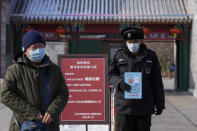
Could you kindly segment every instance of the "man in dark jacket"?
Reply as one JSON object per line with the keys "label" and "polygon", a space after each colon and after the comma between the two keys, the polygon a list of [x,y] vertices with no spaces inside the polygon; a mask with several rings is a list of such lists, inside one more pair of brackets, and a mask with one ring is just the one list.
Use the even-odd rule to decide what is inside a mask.
{"label": "man in dark jacket", "polygon": [[[116,131],[150,131],[151,121],[151,115],[153,114],[160,115],[165,107],[164,91],[163,86],[160,66],[155,52],[147,48],[145,44],[143,44],[144,34],[143,30],[139,27],[128,27],[121,31],[121,36],[124,40],[125,43],[124,48],[118,49],[115,54],[113,60],[110,65],[108,75],[108,79],[110,83],[114,86],[115,90],[115,100],[116,122],[116,128],[115,126]],[[132,85],[130,84],[136,82],[138,86]],[[126,76],[124,75],[130,72],[130,76]],[[129,78],[131,80],[125,80]],[[138,74],[139,76],[135,75]]]}
{"label": "man in dark jacket", "polygon": [[23,39],[22,48],[23,52],[19,53],[14,59],[13,64],[8,67],[4,80],[2,85],[1,98],[2,103],[9,107],[13,112],[13,116],[11,120],[9,130],[12,131],[18,131],[21,124],[27,121],[41,121],[45,126],[46,124],[49,131],[59,131],[59,116],[66,104],[68,100],[69,93],[63,76],[60,68],[49,60],[49,57],[45,53],[45,41],[40,33],[32,30],[24,35]]}

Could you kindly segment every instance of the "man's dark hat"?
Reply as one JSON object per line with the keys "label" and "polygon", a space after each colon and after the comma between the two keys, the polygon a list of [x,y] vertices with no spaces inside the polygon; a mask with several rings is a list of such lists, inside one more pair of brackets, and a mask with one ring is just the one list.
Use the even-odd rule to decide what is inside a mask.
{"label": "man's dark hat", "polygon": [[22,44],[22,48],[23,52],[25,52],[27,48],[31,45],[37,43],[35,42],[40,42],[44,44],[45,46],[46,44],[45,39],[43,37],[40,33],[41,32],[33,31],[35,30],[31,30],[25,34],[23,38]]}
{"label": "man's dark hat", "polygon": [[142,28],[135,26],[130,26],[132,27],[127,27],[121,31],[121,36],[123,40],[127,40],[140,39],[144,39],[144,32]]}

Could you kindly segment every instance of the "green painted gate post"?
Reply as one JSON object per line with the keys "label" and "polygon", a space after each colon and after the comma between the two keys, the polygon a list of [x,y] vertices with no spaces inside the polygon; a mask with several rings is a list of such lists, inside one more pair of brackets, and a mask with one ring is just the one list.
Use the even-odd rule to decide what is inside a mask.
{"label": "green painted gate post", "polygon": [[180,40],[176,42],[177,44],[177,90],[180,91],[187,91],[189,87],[189,66],[190,50],[190,30],[189,26],[185,25],[187,26],[179,25],[180,30],[181,28],[181,32],[183,32],[184,36],[184,41]]}
{"label": "green painted gate post", "polygon": [[74,54],[77,53],[77,43],[76,36],[76,32],[73,32],[72,30],[72,38],[70,42],[69,40],[69,52],[70,54]]}
{"label": "green painted gate post", "polygon": [[20,39],[21,37],[21,33],[20,33],[22,29],[21,27],[17,26],[13,28],[13,40],[14,46],[13,44],[14,51],[13,49],[14,56],[18,54],[22,49],[22,43]]}

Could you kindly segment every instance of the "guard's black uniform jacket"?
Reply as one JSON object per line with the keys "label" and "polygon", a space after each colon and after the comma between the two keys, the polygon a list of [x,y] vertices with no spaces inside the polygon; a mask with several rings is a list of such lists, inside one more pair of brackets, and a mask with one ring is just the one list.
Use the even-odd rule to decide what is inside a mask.
{"label": "guard's black uniform jacket", "polygon": [[[147,115],[155,113],[155,108],[160,108],[164,109],[165,108],[164,103],[165,103],[164,96],[164,92],[161,74],[161,70],[156,53],[149,49],[148,50],[145,44],[140,44],[139,52],[136,56],[131,53],[128,49],[127,47],[122,49],[117,50],[115,54],[112,62],[110,65],[108,75],[108,79],[110,83],[111,84],[115,87],[116,91],[115,96],[115,109],[117,114],[134,115]],[[120,81],[124,80],[124,72],[142,72],[142,99],[125,99],[124,96],[124,91],[121,91],[119,85]]]}

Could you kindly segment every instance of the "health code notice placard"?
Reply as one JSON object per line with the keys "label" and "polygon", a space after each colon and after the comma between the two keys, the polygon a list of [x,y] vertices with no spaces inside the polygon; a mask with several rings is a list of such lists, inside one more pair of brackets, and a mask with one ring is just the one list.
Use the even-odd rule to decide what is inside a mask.
{"label": "health code notice placard", "polygon": [[61,121],[105,121],[105,67],[105,59],[103,58],[62,58],[61,62],[61,66],[64,77],[67,85],[69,89],[69,100],[67,105],[63,111],[61,115]]}

